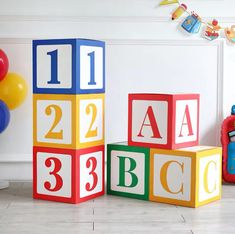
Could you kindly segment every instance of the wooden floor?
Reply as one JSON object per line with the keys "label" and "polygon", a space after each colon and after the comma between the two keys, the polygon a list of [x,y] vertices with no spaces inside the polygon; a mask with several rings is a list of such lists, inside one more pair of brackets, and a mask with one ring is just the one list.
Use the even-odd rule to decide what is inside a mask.
{"label": "wooden floor", "polygon": [[214,233],[221,233],[225,234],[230,233],[235,233],[235,186],[227,185],[223,186],[223,200],[196,209],[180,207],[169,205],[112,196],[105,196],[80,204],[74,205],[35,200],[31,199],[32,183],[11,183],[9,188],[4,190],[0,190],[0,234],[14,234],[42,234],[46,233],[51,234],[106,233],[172,233],[176,234],[193,233]]}

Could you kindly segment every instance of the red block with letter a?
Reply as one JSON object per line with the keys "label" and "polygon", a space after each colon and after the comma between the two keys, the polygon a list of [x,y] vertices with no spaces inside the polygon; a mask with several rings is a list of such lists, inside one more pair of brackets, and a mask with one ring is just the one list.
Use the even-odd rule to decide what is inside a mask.
{"label": "red block with letter a", "polygon": [[47,200],[71,203],[79,203],[100,196],[104,194],[104,146],[98,146],[79,150],[67,149],[63,149],[40,147],[34,147],[33,158],[33,197],[36,199],[43,199]]}
{"label": "red block with letter a", "polygon": [[128,144],[134,146],[138,146],[154,148],[173,149],[198,145],[199,121],[199,94],[129,94],[128,115]]}

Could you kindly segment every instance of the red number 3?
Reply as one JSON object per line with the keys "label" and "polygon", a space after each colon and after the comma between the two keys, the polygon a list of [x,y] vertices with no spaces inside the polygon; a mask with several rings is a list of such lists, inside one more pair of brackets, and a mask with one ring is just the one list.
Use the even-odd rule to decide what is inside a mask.
{"label": "red number 3", "polygon": [[97,166],[97,161],[95,157],[90,157],[87,161],[86,163],[86,167],[89,168],[91,167],[91,172],[90,170],[89,175],[92,175],[93,179],[93,185],[92,185],[88,182],[86,185],[86,190],[88,191],[92,191],[97,185],[98,181],[98,177],[96,173],[95,174],[95,170]]}
{"label": "red number 3", "polygon": [[45,163],[46,167],[50,168],[52,165],[52,160],[54,163],[54,168],[49,174],[54,176],[56,181],[54,188],[52,188],[51,183],[48,181],[47,180],[44,184],[44,187],[48,190],[52,192],[55,192],[61,189],[63,185],[63,181],[61,177],[58,173],[60,170],[62,166],[61,161],[58,159],[53,157],[49,157],[51,158],[46,159]]}

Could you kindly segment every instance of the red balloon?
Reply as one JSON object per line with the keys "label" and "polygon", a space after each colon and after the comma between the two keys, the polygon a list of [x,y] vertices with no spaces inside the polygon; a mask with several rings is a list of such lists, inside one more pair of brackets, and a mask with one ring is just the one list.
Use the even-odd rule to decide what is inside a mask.
{"label": "red balloon", "polygon": [[7,56],[4,51],[0,49],[0,81],[3,80],[6,75],[8,71],[9,66],[9,62]]}

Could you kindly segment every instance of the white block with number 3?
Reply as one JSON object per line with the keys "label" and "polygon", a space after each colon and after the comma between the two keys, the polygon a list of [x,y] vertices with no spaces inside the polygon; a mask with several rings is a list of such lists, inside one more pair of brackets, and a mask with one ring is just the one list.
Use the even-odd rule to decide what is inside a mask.
{"label": "white block with number 3", "polygon": [[38,147],[34,147],[33,152],[33,192],[34,198],[41,199],[72,203],[79,203],[96,197],[104,194],[104,146],[98,146],[79,150]]}
{"label": "white block with number 3", "polygon": [[102,191],[103,187],[103,176],[102,176],[104,168],[103,169],[103,164],[102,159],[103,159],[102,155],[102,151],[97,151],[99,152],[88,153],[90,154],[84,154],[80,155],[80,177],[79,175],[80,181],[80,197],[82,198]]}
{"label": "white block with number 3", "polygon": [[56,154],[52,153],[39,152],[37,155],[37,191],[39,194],[43,194],[57,196],[70,198],[72,195],[71,189],[72,187],[71,183],[72,173],[71,174],[72,164],[71,155]]}

